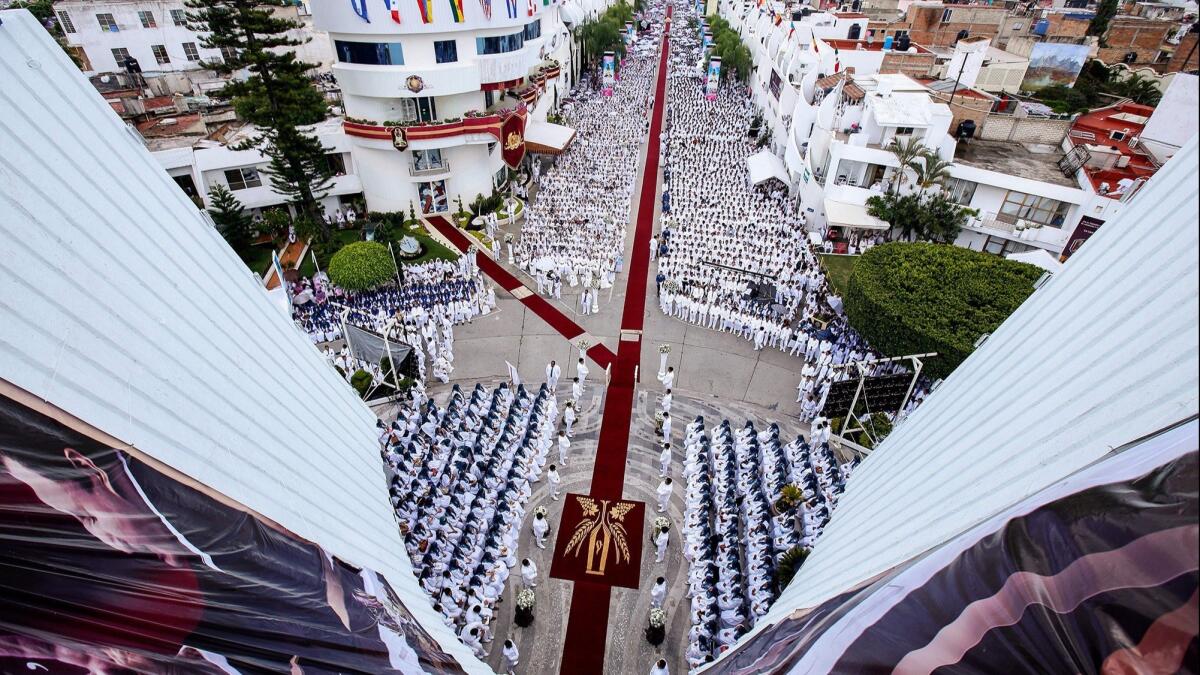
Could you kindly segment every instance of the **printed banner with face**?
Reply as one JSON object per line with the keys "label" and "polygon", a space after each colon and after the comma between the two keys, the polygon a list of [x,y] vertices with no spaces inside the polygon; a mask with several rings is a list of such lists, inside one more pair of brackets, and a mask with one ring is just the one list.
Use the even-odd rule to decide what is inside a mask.
{"label": "printed banner with face", "polygon": [[715,100],[719,84],[721,72],[721,58],[715,57],[709,60],[704,89],[706,97],[710,100]]}
{"label": "printed banner with face", "polygon": [[1193,420],[1115,454],[1051,486],[923,556],[906,562],[814,608],[794,611],[741,643],[706,672],[742,675],[770,672],[886,673],[1196,673],[1198,592],[1200,585],[1197,423]]}
{"label": "printed banner with face", "polygon": [[372,570],[352,567],[315,545],[167,475],[125,451],[110,448],[8,398],[0,397],[0,646],[0,672],[107,673],[303,673],[358,672],[385,673],[463,672],[459,664],[424,630],[387,582]]}
{"label": "printed banner with face", "polygon": [[625,23],[624,41],[627,46],[632,45],[635,40],[635,25],[631,20]]}
{"label": "printed banner with face", "polygon": [[524,137],[525,115],[518,112],[509,115],[502,124],[501,129],[502,157],[506,165],[511,169],[517,169],[525,156],[526,146]]}
{"label": "printed banner with face", "polygon": [[1088,216],[1082,216],[1079,223],[1074,230],[1063,249],[1060,258],[1060,262],[1064,262],[1072,255],[1102,226],[1105,221]]}
{"label": "printed banner with face", "polygon": [[551,568],[551,577],[632,588],[639,587],[645,504],[641,502],[603,499],[571,493],[566,495]]}
{"label": "printed banner with face", "polygon": [[602,93],[606,96],[611,96],[616,79],[616,58],[614,52],[605,52],[602,59]]}

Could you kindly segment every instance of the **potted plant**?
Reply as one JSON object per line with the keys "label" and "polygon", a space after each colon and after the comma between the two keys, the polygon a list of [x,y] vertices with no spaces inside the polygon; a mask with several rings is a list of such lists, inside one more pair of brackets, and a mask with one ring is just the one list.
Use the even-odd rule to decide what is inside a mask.
{"label": "potted plant", "polygon": [[534,611],[536,599],[533,589],[524,589],[517,593],[515,604],[516,608],[515,613],[515,623],[521,627],[528,627],[534,620]]}
{"label": "potted plant", "polygon": [[774,506],[776,513],[785,513],[794,510],[803,500],[803,494],[801,490],[793,484],[788,484],[783,487],[779,498],[775,501]]}
{"label": "potted plant", "polygon": [[648,627],[646,629],[645,633],[647,641],[652,645],[657,646],[661,644],[665,638],[665,629],[667,618],[665,610],[658,608],[652,608],[649,613]]}

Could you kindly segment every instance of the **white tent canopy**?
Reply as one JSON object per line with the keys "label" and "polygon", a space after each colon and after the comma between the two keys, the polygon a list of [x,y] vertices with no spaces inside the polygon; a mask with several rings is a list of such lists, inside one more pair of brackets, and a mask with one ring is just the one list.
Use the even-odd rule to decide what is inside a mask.
{"label": "white tent canopy", "polygon": [[1029,251],[1010,254],[1006,256],[1007,259],[1034,265],[1052,273],[1057,273],[1061,271],[1062,265],[1058,258],[1049,252],[1043,249],[1036,249]]}
{"label": "white tent canopy", "polygon": [[887,230],[891,227],[889,223],[870,215],[864,205],[854,204],[828,199],[824,199],[824,206],[827,220],[830,227],[843,227],[855,229]]}
{"label": "white tent canopy", "polygon": [[783,161],[772,152],[765,150],[748,157],[746,161],[752,184],[758,185],[771,178],[776,178],[787,186],[789,183],[789,175]]}
{"label": "white tent canopy", "polygon": [[576,133],[574,129],[565,126],[542,121],[530,120],[525,131],[525,139],[528,151],[552,154],[558,154],[564,151],[574,138]]}

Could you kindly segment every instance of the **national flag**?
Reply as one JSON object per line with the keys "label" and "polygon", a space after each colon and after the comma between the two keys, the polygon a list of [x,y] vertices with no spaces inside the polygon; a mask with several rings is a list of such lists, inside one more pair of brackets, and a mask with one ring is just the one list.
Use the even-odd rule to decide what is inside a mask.
{"label": "national flag", "polygon": [[422,21],[425,24],[433,23],[434,20],[432,4],[433,0],[416,0],[418,5]]}
{"label": "national flag", "polygon": [[462,0],[449,0],[452,16],[455,23],[459,23],[463,22],[465,17],[463,9]]}
{"label": "national flag", "polygon": [[351,4],[354,11],[361,19],[369,23],[370,22],[366,0],[351,0]]}
{"label": "national flag", "polygon": [[795,31],[795,26],[794,21],[791,21],[789,30],[787,38],[790,39],[794,33]]}
{"label": "national flag", "polygon": [[385,5],[389,11],[391,18],[397,24],[402,24],[399,6],[399,0],[384,0]]}
{"label": "national flag", "polygon": [[481,9],[484,15],[485,19],[491,20],[492,16],[492,0],[479,0],[480,2]]}
{"label": "national flag", "polygon": [[506,5],[508,16],[508,18],[513,19],[517,18],[518,14],[518,9],[517,0],[506,0]]}
{"label": "national flag", "polygon": [[527,14],[531,17],[535,15],[536,9],[535,0],[527,0]]}

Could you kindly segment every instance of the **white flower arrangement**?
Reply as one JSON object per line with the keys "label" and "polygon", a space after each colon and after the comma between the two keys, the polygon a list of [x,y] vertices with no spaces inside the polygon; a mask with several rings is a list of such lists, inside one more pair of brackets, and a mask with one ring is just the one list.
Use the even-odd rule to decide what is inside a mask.
{"label": "white flower arrangement", "polygon": [[667,619],[667,615],[666,611],[660,608],[652,608],[649,613],[649,624],[651,628],[658,629],[664,629]]}
{"label": "white flower arrangement", "polygon": [[518,609],[528,611],[534,609],[536,598],[533,589],[523,589],[517,594],[515,602]]}
{"label": "white flower arrangement", "polygon": [[661,516],[657,516],[653,522],[653,527],[656,533],[665,530],[669,530],[671,526],[671,522],[668,518]]}
{"label": "white flower arrangement", "polygon": [[534,517],[540,515],[545,519],[548,515],[548,509],[544,506],[538,506],[534,511]]}
{"label": "white flower arrangement", "polygon": [[670,353],[671,349],[670,345],[664,344],[658,347],[658,352],[661,354],[666,354]]}
{"label": "white flower arrangement", "polygon": [[662,412],[656,412],[654,416],[654,420],[656,424],[660,426],[664,423],[665,419]]}
{"label": "white flower arrangement", "polygon": [[506,233],[504,239],[505,243],[512,243],[514,239],[513,234],[509,233]]}

